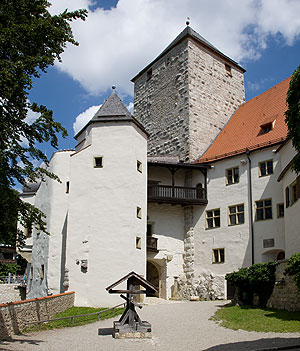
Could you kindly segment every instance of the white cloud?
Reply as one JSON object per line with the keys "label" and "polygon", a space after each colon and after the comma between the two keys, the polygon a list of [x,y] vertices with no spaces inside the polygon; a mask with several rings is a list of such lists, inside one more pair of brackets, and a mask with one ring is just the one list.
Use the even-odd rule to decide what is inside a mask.
{"label": "white cloud", "polygon": [[[191,27],[224,53],[240,63],[260,57],[262,50],[267,47],[267,37],[280,35],[287,45],[291,45],[300,36],[300,0],[294,0],[185,0],[119,0],[117,7],[110,10],[104,10],[99,8],[89,12],[89,16],[85,22],[79,20],[72,22],[72,27],[75,38],[80,43],[80,47],[68,46],[62,56],[63,62],[55,64],[57,68],[67,73],[81,84],[87,92],[94,94],[102,93],[115,84],[121,94],[133,94],[133,85],[129,80],[158,55],[185,27],[185,20],[186,16],[191,16]],[[54,10],[59,12],[66,8],[73,9],[87,7],[93,3],[89,0],[52,0]]]}
{"label": "white cloud", "polygon": [[[99,106],[92,106],[88,108],[88,109],[81,113],[77,116],[73,125],[74,134],[76,135],[93,117],[102,105],[97,105]],[[133,114],[134,110],[134,104],[135,103],[131,102],[127,105],[129,106],[126,106],[130,113]]]}
{"label": "white cloud", "polygon": [[81,113],[77,116],[73,125],[74,134],[76,134],[90,121],[101,106],[102,105],[97,105],[99,106],[92,106],[88,108],[88,109]]}

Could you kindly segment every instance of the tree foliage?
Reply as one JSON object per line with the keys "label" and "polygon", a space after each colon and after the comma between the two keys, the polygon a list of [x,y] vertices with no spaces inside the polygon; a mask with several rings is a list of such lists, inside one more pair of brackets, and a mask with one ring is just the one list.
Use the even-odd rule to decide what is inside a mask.
{"label": "tree foliage", "polygon": [[297,287],[300,293],[300,253],[295,253],[297,254],[292,255],[288,260],[285,271],[285,274],[292,275],[296,276],[294,277]]}
{"label": "tree foliage", "polygon": [[258,263],[251,266],[247,268],[240,268],[238,271],[230,273],[225,276],[225,279],[233,283],[237,288],[238,286],[240,294],[240,298],[244,303],[252,305],[253,295],[255,294],[259,296],[259,301],[261,306],[265,306],[268,300],[272,293],[275,282],[275,274],[277,262],[271,261],[266,263]]}
{"label": "tree foliage", "polygon": [[[0,4],[0,195],[0,209],[1,213],[0,228],[0,240],[6,242],[5,238],[12,232],[15,219],[11,220],[12,216],[19,212],[23,224],[30,223],[40,224],[42,230],[46,228],[43,218],[43,213],[29,204],[22,203],[13,188],[17,182],[23,184],[26,179],[33,182],[48,177],[59,179],[53,174],[49,173],[45,167],[34,167],[33,160],[48,163],[47,156],[38,148],[37,144],[48,142],[56,149],[58,145],[57,134],[68,135],[60,123],[54,121],[52,111],[34,102],[30,103],[28,99],[28,94],[33,85],[33,79],[39,78],[56,59],[61,60],[60,56],[68,43],[78,45],[73,36],[69,22],[76,19],[86,19],[87,10],[79,10],[71,12],[65,11],[61,14],[52,16],[47,9],[50,5],[46,0],[2,0]],[[28,122],[27,114],[29,109],[40,114],[33,123]]]}
{"label": "tree foliage", "polygon": [[293,163],[292,168],[297,172],[295,173],[300,173],[300,65],[294,72],[292,76],[287,94],[287,100],[288,108],[285,114],[286,118],[286,122],[289,130],[288,134],[289,138],[291,138],[293,145],[298,153],[294,159],[293,158]]}

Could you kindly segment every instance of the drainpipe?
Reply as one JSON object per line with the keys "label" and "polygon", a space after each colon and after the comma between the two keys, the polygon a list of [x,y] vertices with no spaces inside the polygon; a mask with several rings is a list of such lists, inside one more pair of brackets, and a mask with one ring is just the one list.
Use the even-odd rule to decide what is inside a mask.
{"label": "drainpipe", "polygon": [[253,215],[252,196],[252,187],[251,168],[251,164],[250,153],[249,149],[246,149],[246,153],[248,161],[248,197],[249,217],[249,227],[251,235],[251,260],[252,266],[254,263],[254,236],[253,219]]}

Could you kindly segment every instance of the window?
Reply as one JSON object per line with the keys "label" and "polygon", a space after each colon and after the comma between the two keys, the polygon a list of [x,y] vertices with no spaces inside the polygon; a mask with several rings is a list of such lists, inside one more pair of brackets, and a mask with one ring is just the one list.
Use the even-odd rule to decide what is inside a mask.
{"label": "window", "polygon": [[263,248],[270,248],[275,246],[275,242],[274,238],[270,239],[264,239],[263,242]]}
{"label": "window", "polygon": [[213,249],[213,263],[224,263],[225,261],[225,249],[223,248],[219,249]]}
{"label": "window", "polygon": [[147,72],[147,80],[150,80],[152,77],[152,68],[150,68]]}
{"label": "window", "polygon": [[142,217],[142,209],[138,207],[137,208],[137,213],[136,211],[137,218],[141,219]]}
{"label": "window", "polygon": [[40,277],[42,281],[44,278],[45,273],[45,269],[44,265],[41,265],[41,268]]}
{"label": "window", "polygon": [[229,225],[233,225],[242,224],[244,223],[244,204],[238,204],[240,205],[229,206]]}
{"label": "window", "polygon": [[24,235],[25,237],[30,238],[32,235],[32,224],[30,223],[28,223],[24,229]]}
{"label": "window", "polygon": [[259,163],[259,175],[260,177],[265,176],[272,174],[273,174],[273,161],[271,160],[267,160],[269,161],[264,161]]}
{"label": "window", "polygon": [[137,249],[141,249],[141,237],[136,237],[136,247]]}
{"label": "window", "polygon": [[225,69],[226,73],[228,76],[232,76],[231,67],[230,65],[226,64],[225,65]]}
{"label": "window", "polygon": [[261,129],[259,135],[265,134],[271,131],[272,131],[273,127],[273,123],[271,122],[264,124],[260,126]]}
{"label": "window", "polygon": [[290,203],[290,193],[289,189],[290,191],[289,187],[286,187],[285,191],[286,203],[286,208],[289,207]]}
{"label": "window", "polygon": [[68,180],[66,183],[66,193],[69,194],[70,187],[70,183]]}
{"label": "window", "polygon": [[216,228],[220,227],[220,209],[216,209],[212,210],[206,211],[206,228],[208,229],[212,228]]}
{"label": "window", "polygon": [[138,159],[137,161],[137,172],[138,170],[141,174],[142,172],[142,161],[141,163]]}
{"label": "window", "polygon": [[277,205],[277,217],[279,218],[284,217],[284,204],[282,203],[278,204]]}
{"label": "window", "polygon": [[237,167],[229,169],[226,170],[226,184],[229,185],[234,184],[239,182],[239,168]]}
{"label": "window", "polygon": [[256,219],[257,221],[269,219],[272,219],[272,201],[271,199],[268,199],[264,200],[256,201]]}
{"label": "window", "polygon": [[103,166],[103,157],[94,157],[94,168],[102,168]]}
{"label": "window", "polygon": [[290,185],[290,190],[291,200],[290,198],[291,202],[291,205],[295,203],[296,202],[298,198],[297,197],[297,185],[296,181]]}

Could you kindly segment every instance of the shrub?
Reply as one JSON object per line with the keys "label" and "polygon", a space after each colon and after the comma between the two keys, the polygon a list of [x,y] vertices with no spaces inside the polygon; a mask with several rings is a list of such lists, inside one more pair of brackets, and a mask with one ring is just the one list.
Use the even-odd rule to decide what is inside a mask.
{"label": "shrub", "polygon": [[248,268],[240,268],[237,272],[233,272],[226,275],[225,279],[229,281],[234,285],[239,288],[239,297],[242,302],[246,304],[252,304],[254,294],[257,294],[259,298],[259,304],[264,307],[272,293],[275,281],[275,273],[277,262],[269,261],[271,262],[254,264]]}
{"label": "shrub", "polygon": [[21,267],[19,265],[15,264],[6,264],[2,263],[4,264],[0,264],[0,277],[8,276],[9,273],[13,274],[17,274]]}
{"label": "shrub", "polygon": [[300,253],[296,253],[288,259],[286,268],[284,273],[290,275],[295,275],[295,281],[298,289],[300,292]]}

